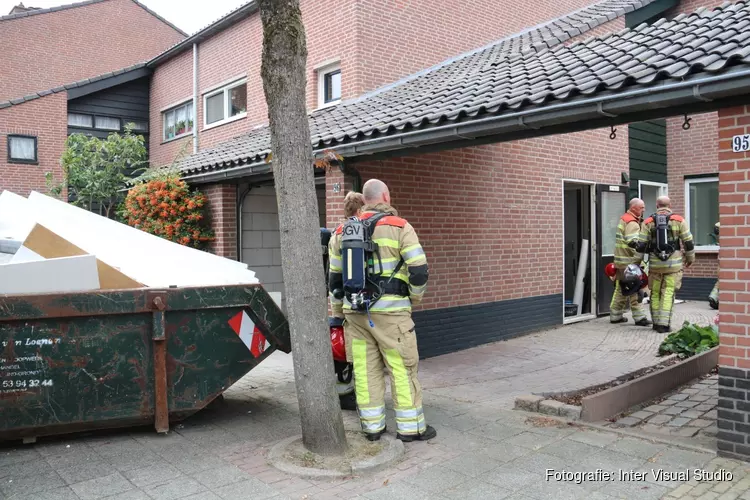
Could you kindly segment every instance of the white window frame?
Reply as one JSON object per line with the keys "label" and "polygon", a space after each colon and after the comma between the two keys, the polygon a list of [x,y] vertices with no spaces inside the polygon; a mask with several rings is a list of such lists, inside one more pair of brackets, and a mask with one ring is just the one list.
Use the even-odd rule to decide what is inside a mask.
{"label": "white window frame", "polygon": [[[230,98],[230,91],[239,86],[247,83],[247,78],[244,77],[238,80],[234,80],[230,83],[217,88],[215,87],[211,89],[203,94],[203,130],[210,129],[216,127],[242,119],[246,118],[247,114],[247,108],[244,113],[229,117],[231,103]],[[224,114],[225,118],[216,122],[209,124],[207,122],[207,99],[214,96],[223,93],[224,109]]]}
{"label": "white window frame", "polygon": [[[184,133],[170,138],[166,138],[167,126],[167,114],[172,111],[174,111],[178,108],[193,104],[193,99],[189,98],[168,106],[160,110],[161,116],[162,131],[161,132],[161,141],[164,143],[176,140],[193,135],[193,130]],[[193,129],[196,125],[196,113],[195,106],[193,105],[192,116],[187,117],[188,119],[192,118],[193,124]]]}
{"label": "white window frame", "polygon": [[325,77],[329,74],[338,71],[340,74],[341,70],[340,62],[335,62],[333,63],[328,63],[317,68],[316,67],[317,75],[318,99],[318,109],[334,106],[341,102],[340,98],[325,104]]}
{"label": "white window frame", "polygon": [[[654,182],[650,181],[638,180],[638,197],[642,199],[643,198],[642,191],[641,187],[645,185],[646,186],[651,186],[660,188],[660,194],[656,197],[663,196],[668,196],[668,184],[666,183]],[[648,216],[652,214],[644,214],[644,218],[648,217]]]}
{"label": "white window frame", "polygon": [[[685,186],[685,196],[684,200],[685,206],[685,218],[689,225],[691,220],[690,209],[690,187],[692,184],[696,184],[712,182],[719,182],[719,176],[713,176],[712,177],[684,178]],[[696,252],[718,252],[720,246],[714,245],[695,245]],[[695,228],[690,227],[691,232],[693,232]]]}

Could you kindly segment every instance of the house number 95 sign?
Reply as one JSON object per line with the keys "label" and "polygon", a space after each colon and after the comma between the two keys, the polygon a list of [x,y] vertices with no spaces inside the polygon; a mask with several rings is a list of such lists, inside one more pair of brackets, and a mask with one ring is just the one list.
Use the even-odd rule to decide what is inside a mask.
{"label": "house number 95 sign", "polygon": [[733,152],[744,152],[750,150],[750,133],[745,135],[737,135],[733,137],[732,144]]}

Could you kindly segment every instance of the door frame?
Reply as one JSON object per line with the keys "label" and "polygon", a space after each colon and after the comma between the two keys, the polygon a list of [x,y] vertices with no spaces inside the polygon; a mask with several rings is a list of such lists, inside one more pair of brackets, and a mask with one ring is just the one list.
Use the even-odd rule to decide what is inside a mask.
{"label": "door frame", "polygon": [[596,267],[597,256],[595,250],[595,245],[597,237],[596,216],[596,188],[597,182],[579,179],[567,178],[561,179],[561,217],[563,232],[564,235],[565,215],[565,188],[566,184],[572,184],[585,185],[589,186],[590,224],[591,226],[590,231],[591,237],[589,243],[590,256],[589,259],[589,270],[591,278],[590,294],[589,298],[590,302],[590,313],[571,317],[565,317],[565,255],[565,247],[564,236],[561,248],[562,285],[561,314],[563,324],[569,324],[592,319],[596,319],[596,304],[595,299],[597,290]]}
{"label": "door frame", "polygon": [[[623,214],[627,210],[629,187],[628,185],[611,183],[598,183],[595,187],[595,199],[597,203],[596,220],[597,228],[601,221],[601,217],[603,208],[599,203],[600,195],[607,192],[615,192],[620,194],[624,194],[624,202],[621,208]],[[604,262],[604,255],[602,252],[603,244],[604,228],[602,231],[597,233],[597,237],[595,253],[596,269],[596,280],[599,284],[600,277],[604,283],[607,281],[603,278]],[[610,311],[599,313],[599,299],[603,297],[597,297],[595,301],[595,313],[597,317],[608,315]],[[613,250],[612,259],[614,262],[614,253],[617,250]]]}
{"label": "door frame", "polygon": [[642,199],[642,191],[641,186],[645,185],[646,186],[650,186],[662,188],[664,194],[660,195],[661,196],[668,195],[668,187],[669,187],[668,183],[654,182],[652,181],[638,180],[638,197]]}

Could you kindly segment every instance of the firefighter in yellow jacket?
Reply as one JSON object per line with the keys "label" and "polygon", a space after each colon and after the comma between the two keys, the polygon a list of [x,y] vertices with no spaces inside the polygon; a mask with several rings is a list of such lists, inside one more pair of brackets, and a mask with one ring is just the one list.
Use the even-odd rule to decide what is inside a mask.
{"label": "firefighter in yellow jacket", "polygon": [[365,202],[359,221],[371,228],[371,243],[378,247],[366,261],[369,283],[378,284],[381,295],[373,301],[370,292],[351,293],[351,277],[356,274],[357,259],[352,257],[361,246],[367,247],[367,243],[350,244],[358,229],[343,227],[337,229],[331,239],[330,252],[329,287],[331,291],[331,308],[334,316],[343,314],[348,357],[353,362],[356,399],[362,430],[370,441],[378,440],[385,431],[385,388],[384,369],[388,368],[396,417],[397,438],[405,442],[430,439],[436,436],[435,428],[426,424],[422,404],[422,391],[417,377],[419,357],[414,323],[411,317],[411,307],[422,300],[428,278],[427,260],[414,229],[390,204],[391,200],[388,188],[382,181],[371,179],[363,187]]}
{"label": "firefighter in yellow jacket", "polygon": [[635,198],[630,201],[628,210],[621,218],[617,227],[614,263],[617,270],[614,292],[610,306],[610,323],[624,323],[628,321],[623,315],[629,303],[635,324],[639,326],[651,326],[637,293],[626,297],[623,293],[620,284],[625,268],[630,264],[640,265],[643,255],[628,245],[632,242],[637,240],[641,227],[640,223],[645,206],[643,200]]}
{"label": "firefighter in yellow jacket", "polygon": [[637,240],[633,245],[639,252],[649,251],[649,288],[651,292],[650,304],[654,330],[661,333],[669,332],[675,293],[681,288],[683,267],[683,252],[686,268],[691,266],[695,258],[695,253],[693,237],[684,218],[671,212],[671,200],[666,196],[657,198],[657,212],[644,221]]}

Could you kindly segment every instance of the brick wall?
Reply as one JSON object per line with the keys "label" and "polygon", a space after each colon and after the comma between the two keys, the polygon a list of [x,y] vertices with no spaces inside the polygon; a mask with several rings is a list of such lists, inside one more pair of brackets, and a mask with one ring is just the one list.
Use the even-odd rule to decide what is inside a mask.
{"label": "brick wall", "polygon": [[3,70],[0,74],[0,101],[19,97],[118,69],[147,60],[182,39],[182,35],[130,0],[108,0],[85,6],[10,20],[0,21],[0,66]]}
{"label": "brick wall", "polygon": [[720,255],[720,334],[719,369],[720,381],[718,423],[720,431],[718,435],[719,454],[750,460],[750,153],[732,153],[731,139],[733,135],[750,133],[750,106],[740,106],[719,111],[719,143],[720,205],[722,233]]}
{"label": "brick wall", "polygon": [[208,198],[209,217],[211,226],[215,230],[216,239],[212,244],[210,250],[213,254],[237,260],[237,189],[235,185],[223,184],[214,184],[202,187],[201,190]]}
{"label": "brick wall", "polygon": [[[307,77],[307,101],[309,111],[317,108],[317,66],[339,60],[342,71],[342,95],[344,99],[352,98],[462,53],[590,4],[592,0],[539,1],[533,9],[519,9],[509,0],[495,1],[485,0],[468,4],[459,0],[443,0],[439,2],[420,0],[409,2],[373,0],[302,0],[301,5],[307,37],[308,54]],[[267,111],[260,72],[262,45],[262,29],[259,15],[253,15],[199,44],[199,93],[237,76],[247,76],[248,111],[247,118],[203,130],[203,99],[198,100],[199,149],[208,148],[267,122]],[[192,96],[192,51],[187,51],[174,60],[157,68],[152,83],[151,114],[151,130],[154,137],[163,137],[160,109],[178,100]],[[154,139],[150,151],[152,162],[159,165],[171,162],[181,147],[184,139],[164,144]],[[624,26],[624,20],[619,19],[595,30],[597,35],[619,30]],[[487,23],[487,18],[498,19],[503,22]]]}
{"label": "brick wall", "polygon": [[[685,176],[700,174],[717,173],[718,155],[718,120],[716,112],[702,114],[690,115],[690,129],[686,130],[682,128],[684,117],[675,117],[667,119],[667,145],[669,196],[672,202],[673,211],[681,215],[686,215],[685,194]],[[686,277],[693,277],[716,278],[718,270],[718,263],[716,252],[699,254],[695,265],[684,272]]]}
{"label": "brick wall", "polygon": [[[621,172],[628,170],[628,137],[626,128],[620,128],[614,141],[609,139],[609,129],[598,130],[477,147],[356,165],[365,181],[373,176],[389,184],[395,207],[415,228],[426,251],[430,266],[430,282],[422,309],[434,309],[562,293],[563,237],[562,178],[619,184]],[[336,224],[342,215],[333,213],[339,202],[328,186],[328,221]],[[330,181],[340,182],[340,172],[330,171]]]}
{"label": "brick wall", "polygon": [[[8,190],[25,197],[33,190],[45,192],[45,172],[52,172],[58,183],[62,178],[62,172],[59,161],[64,148],[67,131],[67,97],[65,92],[51,95],[16,106],[0,109],[0,191]],[[28,135],[37,137],[37,146],[38,164],[34,165],[28,164],[8,163],[8,134]]]}

